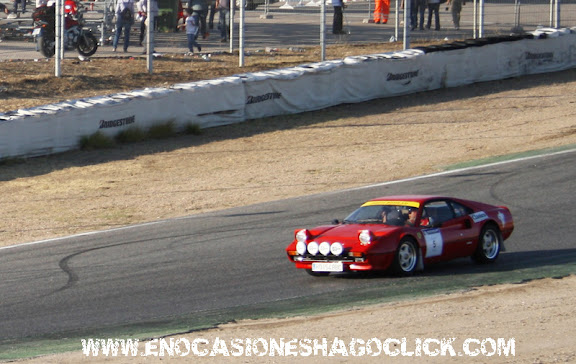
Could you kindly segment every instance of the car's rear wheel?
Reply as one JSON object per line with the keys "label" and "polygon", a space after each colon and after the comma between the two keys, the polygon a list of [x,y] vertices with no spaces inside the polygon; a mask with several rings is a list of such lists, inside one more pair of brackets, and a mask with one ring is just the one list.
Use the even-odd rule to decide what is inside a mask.
{"label": "car's rear wheel", "polygon": [[500,250],[502,245],[502,236],[500,231],[498,227],[493,224],[487,224],[482,230],[479,239],[478,245],[474,254],[471,258],[476,262],[481,264],[490,263],[495,261],[499,255]]}
{"label": "car's rear wheel", "polygon": [[392,265],[392,271],[395,275],[404,276],[412,275],[415,272],[418,265],[418,261],[419,257],[417,245],[412,239],[406,238],[401,240],[395,255],[395,258]]}
{"label": "car's rear wheel", "polygon": [[329,274],[329,272],[319,272],[313,271],[310,269],[306,269],[306,272],[310,275],[315,277],[319,277],[328,276]]}

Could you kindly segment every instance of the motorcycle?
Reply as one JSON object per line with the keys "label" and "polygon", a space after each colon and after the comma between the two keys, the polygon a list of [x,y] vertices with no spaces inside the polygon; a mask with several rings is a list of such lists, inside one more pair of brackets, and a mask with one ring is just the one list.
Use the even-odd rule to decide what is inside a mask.
{"label": "motorcycle", "polygon": [[[93,55],[98,50],[98,41],[90,29],[87,30],[83,28],[83,23],[82,10],[74,0],[66,0],[64,9],[65,13],[64,29],[64,49],[69,50],[76,49],[81,56],[88,57]],[[44,5],[35,9],[33,15],[34,28],[33,33],[36,45],[36,50],[40,52],[44,57],[51,58],[55,53],[56,44],[55,29],[55,5],[49,6]]]}

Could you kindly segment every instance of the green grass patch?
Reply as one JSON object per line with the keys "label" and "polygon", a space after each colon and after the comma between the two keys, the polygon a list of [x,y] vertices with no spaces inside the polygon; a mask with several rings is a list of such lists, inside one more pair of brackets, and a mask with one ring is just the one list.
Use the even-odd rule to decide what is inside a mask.
{"label": "green grass patch", "polygon": [[168,122],[157,124],[152,126],[148,131],[148,137],[152,139],[161,139],[171,137],[176,134],[175,126],[173,121],[168,121]]}
{"label": "green grass patch", "polygon": [[99,131],[88,136],[80,137],[79,146],[81,150],[90,150],[110,148],[115,147],[116,143],[113,138],[106,135]]}
{"label": "green grass patch", "polygon": [[22,164],[26,163],[24,158],[16,157],[7,157],[3,158],[0,158],[0,166],[12,166]]}
{"label": "green grass patch", "polygon": [[199,124],[195,123],[190,123],[186,124],[184,129],[184,133],[188,135],[200,135],[202,134],[202,130]]}
{"label": "green grass patch", "polygon": [[115,136],[115,140],[119,143],[131,143],[143,141],[147,138],[147,133],[138,127],[131,127],[127,129],[120,132]]}
{"label": "green grass patch", "polygon": [[[163,123],[159,123],[152,126],[147,130],[142,130],[141,128],[133,126],[125,130],[120,131],[116,136],[112,138],[99,131],[88,136],[80,137],[79,146],[81,150],[91,150],[111,148],[119,144],[135,143],[153,139],[162,139],[172,137],[178,135],[174,121],[168,121]],[[202,134],[202,130],[199,124],[193,123],[188,123],[182,132],[187,135],[198,135]],[[9,164],[8,160],[0,159],[0,164]]]}

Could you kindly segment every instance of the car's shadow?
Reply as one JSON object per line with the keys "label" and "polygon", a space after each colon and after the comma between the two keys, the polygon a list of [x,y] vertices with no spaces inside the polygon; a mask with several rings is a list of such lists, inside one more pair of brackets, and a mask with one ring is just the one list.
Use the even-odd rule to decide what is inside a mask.
{"label": "car's shadow", "polygon": [[[561,249],[557,250],[544,250],[520,252],[501,253],[496,262],[489,264],[476,264],[469,258],[461,258],[446,262],[427,265],[423,272],[418,272],[413,276],[422,277],[433,277],[452,276],[472,274],[497,273],[525,270],[544,267],[550,267],[576,263],[576,249]],[[367,279],[398,278],[387,271],[381,272],[366,272],[335,274],[331,274],[331,277],[343,279]]]}

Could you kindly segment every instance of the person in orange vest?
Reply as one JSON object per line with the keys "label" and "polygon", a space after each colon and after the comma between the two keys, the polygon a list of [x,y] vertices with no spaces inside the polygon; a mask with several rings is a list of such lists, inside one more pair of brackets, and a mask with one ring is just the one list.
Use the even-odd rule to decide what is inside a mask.
{"label": "person in orange vest", "polygon": [[375,0],[374,21],[374,23],[379,23],[386,24],[388,21],[390,10],[390,0]]}

